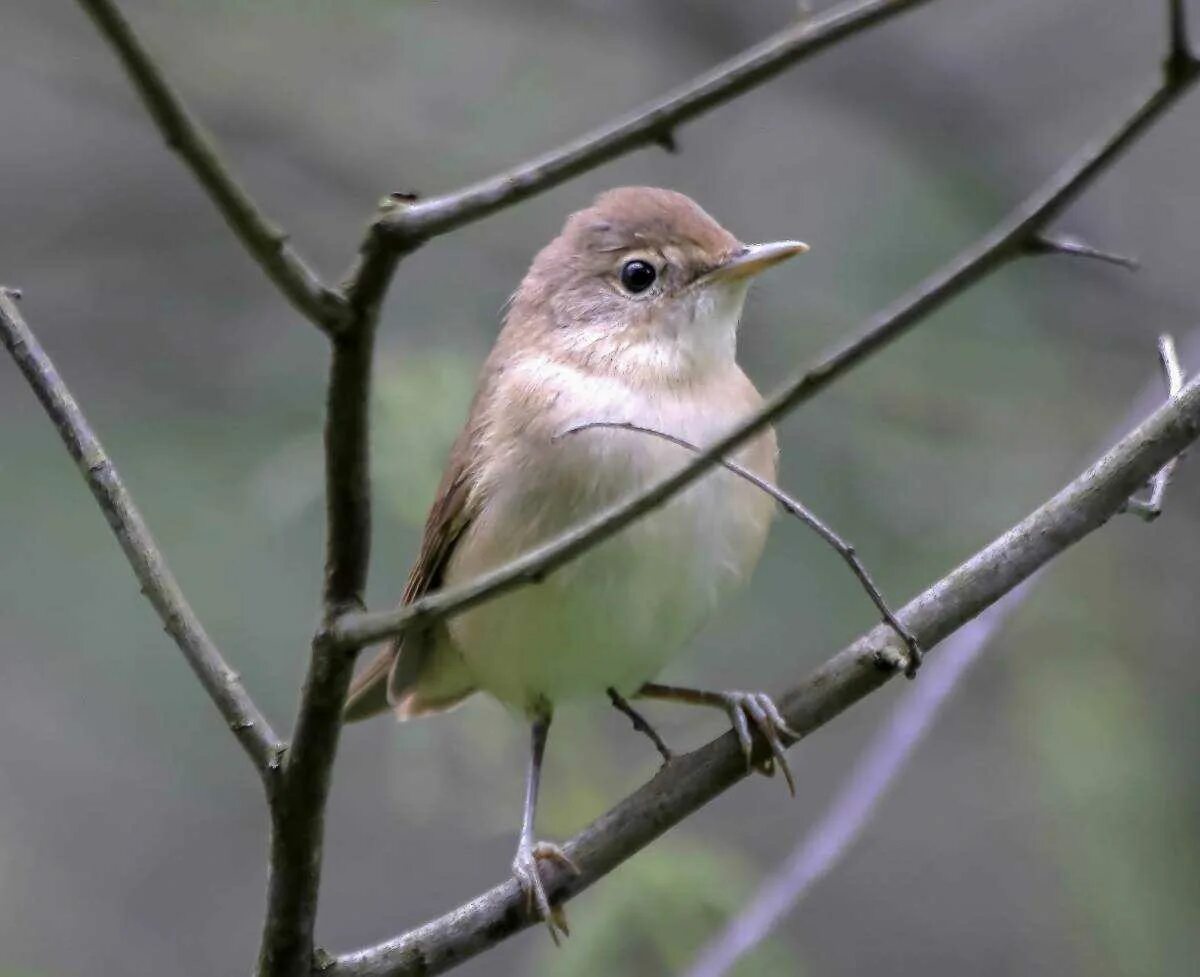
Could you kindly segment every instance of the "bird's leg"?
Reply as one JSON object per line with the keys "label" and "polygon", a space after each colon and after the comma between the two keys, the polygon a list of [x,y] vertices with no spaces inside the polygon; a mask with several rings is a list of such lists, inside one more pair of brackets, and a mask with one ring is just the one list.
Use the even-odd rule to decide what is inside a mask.
{"label": "bird's leg", "polygon": [[559,943],[559,931],[566,937],[569,931],[565,914],[561,906],[552,907],[547,896],[538,865],[539,860],[549,860],[577,874],[579,870],[558,845],[548,842],[534,842],[534,825],[541,770],[551,716],[550,708],[542,708],[534,717],[532,723],[531,754],[527,778],[522,825],[516,853],[513,862],[513,873],[526,897],[527,909],[545,922],[556,945]]}
{"label": "bird's leg", "polygon": [[629,718],[635,730],[644,734],[651,740],[663,759],[664,765],[670,762],[673,758],[673,754],[660,736],[650,723],[636,710],[629,703],[614,687],[609,687],[607,693],[614,707]]}
{"label": "bird's leg", "polygon": [[[782,771],[790,792],[795,796],[795,783],[787,760],[781,735],[796,741],[801,736],[789,727],[771,698],[764,693],[733,691],[712,692],[652,683],[647,683],[639,689],[638,696],[717,707],[727,713],[743,750],[748,768],[753,768],[753,744],[751,725],[763,736],[771,751],[773,763]],[[768,775],[772,772],[771,760],[763,768]]]}

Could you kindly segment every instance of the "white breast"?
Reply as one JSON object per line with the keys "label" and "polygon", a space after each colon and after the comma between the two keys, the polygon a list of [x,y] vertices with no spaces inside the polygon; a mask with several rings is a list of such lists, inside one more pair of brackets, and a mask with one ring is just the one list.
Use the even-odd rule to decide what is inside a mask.
{"label": "white breast", "polygon": [[[744,582],[759,558],[773,506],[765,495],[728,472],[715,469],[666,505],[556,572],[539,585],[528,586],[450,620],[450,633],[477,686],[516,708],[604,692],[611,685],[626,693],[654,677],[732,589]],[[534,423],[521,423],[498,435],[480,484],[485,506],[457,548],[446,582],[463,582],[520,554],[679,468],[689,459],[686,450],[639,432],[597,429],[557,438],[572,427],[596,420],[626,421],[668,432],[699,445],[711,443],[757,404],[758,396],[737,367],[717,381],[651,396],[615,377],[595,377],[549,361],[529,359],[507,382],[538,390],[543,407]],[[744,463],[773,478],[775,440],[767,433],[738,456]]]}

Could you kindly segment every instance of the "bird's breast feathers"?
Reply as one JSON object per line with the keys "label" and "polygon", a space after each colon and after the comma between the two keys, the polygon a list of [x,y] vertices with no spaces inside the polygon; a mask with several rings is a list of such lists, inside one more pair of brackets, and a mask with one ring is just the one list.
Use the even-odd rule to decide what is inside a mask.
{"label": "bird's breast feathers", "polygon": [[[521,708],[537,696],[549,699],[600,693],[610,685],[627,691],[652,678],[710,614],[719,601],[748,577],[760,555],[772,511],[772,501],[752,485],[721,469],[713,469],[676,498],[553,574],[541,585],[525,588],[452,619],[449,633],[480,687]],[[447,583],[459,583],[500,565],[673,472],[688,462],[689,451],[643,432],[614,429],[571,430],[592,422],[626,422],[668,433],[702,447],[713,442],[761,403],[758,394],[734,363],[705,381],[649,390],[610,373],[598,373],[543,357],[529,357],[508,369],[482,420],[474,493],[476,517],[457,548],[448,570]],[[737,459],[761,476],[774,478],[775,436],[768,430],[744,447]]]}

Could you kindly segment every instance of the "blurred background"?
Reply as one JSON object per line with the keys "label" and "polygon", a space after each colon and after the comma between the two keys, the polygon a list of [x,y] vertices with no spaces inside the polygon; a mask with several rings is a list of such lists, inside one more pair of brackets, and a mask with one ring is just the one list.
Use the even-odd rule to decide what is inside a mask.
{"label": "blurred background", "polygon": [[[981,233],[1152,82],[1164,49],[1164,4],[1098,0],[941,0],[849,41],[678,131],[679,155],[645,149],[426,247],[402,265],[382,322],[375,403],[376,532],[370,603],[381,608],[397,598],[443,463],[510,291],[565,215],[612,185],[647,182],[686,191],[744,239],[804,238],[813,253],[756,286],[743,324],[742,363],[768,389]],[[1158,524],[1121,518],[1055,563],[960,690],[858,846],[740,972],[845,977],[873,973],[1126,976],[1192,973],[1200,946],[1200,678],[1196,594],[1200,576],[1200,461],[1185,462]],[[75,3],[0,0],[0,279],[25,288],[24,311],[109,448],[200,615],[282,733],[287,733],[316,618],[321,563],[320,436],[326,344],[264,280],[151,126],[110,52]],[[0,976],[246,974],[253,959],[264,900],[265,817],[255,777],[143,599],[104,521],[22,378],[0,357]],[[547,149],[651,98],[790,22],[794,2],[273,0],[128,0],[124,8],[261,204],[332,280],[346,268],[377,199],[390,190],[442,192]],[[906,600],[1045,499],[1096,455],[1158,371],[1155,335],[1200,328],[1200,94],[1194,93],[1072,208],[1059,227],[1142,260],[1141,272],[1056,257],[1024,260],[993,276],[784,423],[782,482],[854,542],[892,601]],[[331,806],[318,940],[334,952],[382,939],[458,904],[506,876],[518,820],[526,734],[499,706],[478,698],[454,714],[400,727],[382,719],[346,731]],[[732,791],[572,903],[573,939],[559,952],[535,929],[462,968],[463,975],[675,973],[815,819],[873,729],[910,687],[897,681],[795,750],[800,798],[759,777]],[[873,610],[839,560],[794,522],[779,520],[754,585],[667,675],[672,681],[781,690],[875,620]],[[657,755],[605,702],[561,714],[551,741],[540,834],[566,838],[653,772]],[[719,715],[654,705],[647,710],[675,748],[693,748],[724,729]]]}

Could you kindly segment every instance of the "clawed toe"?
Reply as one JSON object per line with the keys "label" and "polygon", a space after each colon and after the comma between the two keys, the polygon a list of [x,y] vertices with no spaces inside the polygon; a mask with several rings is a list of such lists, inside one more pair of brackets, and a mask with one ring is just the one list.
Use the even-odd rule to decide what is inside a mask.
{"label": "clawed toe", "polygon": [[538,842],[531,845],[525,844],[519,847],[512,866],[514,875],[526,898],[526,908],[529,913],[535,915],[545,923],[555,944],[560,945],[559,933],[565,937],[570,935],[565,911],[562,906],[551,906],[538,865],[539,860],[549,861],[574,874],[579,874],[579,869],[559,846],[550,842]]}
{"label": "clawed toe", "polygon": [[766,693],[736,692],[722,693],[726,709],[745,756],[748,768],[753,766],[753,740],[750,728],[751,723],[765,739],[771,751],[771,758],[763,762],[760,769],[769,776],[773,774],[775,765],[782,771],[790,793],[795,796],[795,782],[786,758],[785,750],[780,733],[794,740],[800,738],[799,734],[789,727],[771,698]]}

